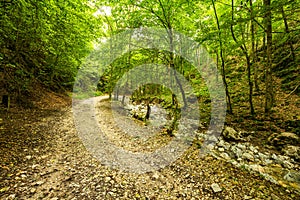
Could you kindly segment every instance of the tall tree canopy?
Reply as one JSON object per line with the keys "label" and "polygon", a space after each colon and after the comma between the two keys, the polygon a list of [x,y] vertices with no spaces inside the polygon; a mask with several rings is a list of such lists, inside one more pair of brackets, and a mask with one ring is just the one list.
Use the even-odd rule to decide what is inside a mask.
{"label": "tall tree canopy", "polygon": [[[93,48],[92,41],[103,43],[113,35],[128,29],[144,27],[157,27],[165,29],[169,36],[170,52],[147,50],[129,52],[121,58],[110,65],[109,69],[101,79],[99,86],[104,87],[103,91],[111,93],[117,78],[136,65],[145,62],[154,62],[167,65],[177,70],[193,83],[199,96],[209,96],[200,75],[196,73],[186,61],[179,56],[172,53],[173,31],[178,31],[197,41],[206,48],[217,64],[219,69],[222,73],[222,79],[226,86],[228,109],[231,112],[235,105],[241,102],[247,102],[249,113],[254,116],[258,109],[257,102],[263,100],[259,97],[264,96],[264,111],[269,114],[276,101],[276,79],[280,78],[282,88],[291,93],[299,94],[299,23],[299,0],[270,1],[266,0],[251,0],[247,1],[219,0],[192,1],[184,0],[143,0],[139,1],[127,0],[116,1],[112,0],[99,1],[85,0],[64,0],[52,1],[22,0],[16,1],[6,0],[0,2],[1,22],[0,37],[0,70],[4,77],[0,84],[6,88],[7,92],[21,95],[31,89],[35,83],[40,83],[53,90],[71,89],[77,71],[82,61]],[[105,44],[108,51],[116,47]]]}
{"label": "tall tree canopy", "polygon": [[[111,7],[111,15],[106,15],[102,20],[111,28],[105,33],[108,37],[111,35],[130,28],[149,27],[156,27],[165,28],[170,37],[170,45],[172,42],[172,30],[178,31],[192,38],[207,48],[207,49],[218,64],[223,76],[223,80],[226,86],[228,79],[227,100],[229,105],[228,110],[232,110],[231,105],[243,101],[248,102],[250,115],[255,115],[257,101],[262,101],[258,96],[264,95],[264,110],[268,114],[276,101],[276,92],[274,88],[279,86],[274,83],[275,78],[282,78],[282,87],[292,92],[299,93],[299,55],[299,21],[297,17],[299,14],[299,0],[287,1],[270,1],[256,0],[244,1],[224,0],[198,1],[200,2],[181,0],[165,0],[143,1],[122,0],[120,1],[114,1],[100,2],[100,6],[105,5]],[[179,71],[178,64],[173,67]],[[157,57],[164,63],[161,56]],[[229,101],[232,95],[233,102]],[[170,62],[170,58],[163,56],[169,60]],[[115,70],[119,66],[114,66]],[[176,54],[174,58],[176,61]]]}
{"label": "tall tree canopy", "polygon": [[96,19],[93,15],[95,10],[89,3],[89,1],[77,0],[42,1],[38,0],[19,0],[17,1],[1,1],[0,6],[0,22],[1,26],[0,33],[0,68],[4,73],[4,86],[9,93],[17,93],[17,96],[28,91],[37,83],[44,85],[53,90],[58,90],[68,88],[72,88],[72,84],[78,68],[82,60],[89,52],[92,48],[91,41],[97,37],[96,24]]}

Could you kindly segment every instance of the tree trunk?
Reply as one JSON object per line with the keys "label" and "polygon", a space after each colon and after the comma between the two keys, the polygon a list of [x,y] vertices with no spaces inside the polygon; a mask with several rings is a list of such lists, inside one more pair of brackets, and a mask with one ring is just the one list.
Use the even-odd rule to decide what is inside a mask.
{"label": "tree trunk", "polygon": [[221,65],[222,69],[222,77],[225,88],[226,97],[227,101],[227,109],[229,114],[232,114],[232,108],[230,95],[228,89],[228,85],[226,80],[225,71],[225,62],[223,54],[223,46],[221,38],[221,32],[219,22],[218,16],[217,14],[214,0],[212,0],[213,8],[214,8],[214,12],[217,24],[219,40],[220,48]]}
{"label": "tree trunk", "polygon": [[[242,51],[246,58],[247,68],[247,75],[249,90],[249,100],[251,116],[255,114],[253,103],[252,97],[253,95],[253,84],[251,78],[251,64],[249,55],[247,51],[246,45],[242,45],[241,43],[240,47]],[[237,38],[235,36],[233,28],[234,16],[234,0],[232,0],[232,15],[231,32],[232,36],[235,42],[238,44]]]}
{"label": "tree trunk", "polygon": [[[169,62],[170,66],[174,71],[174,75],[176,82],[179,87],[183,100],[184,103],[183,108],[184,110],[187,106],[187,103],[185,95],[184,90],[180,81],[177,76],[175,67],[174,62],[175,58],[174,60],[173,45],[173,30],[171,29],[169,30],[168,31],[169,35],[170,49],[170,60]],[[170,75],[171,77],[171,74]]]}
{"label": "tree trunk", "polygon": [[265,114],[269,115],[274,103],[273,81],[272,72],[272,30],[271,7],[270,9],[271,0],[264,0],[264,7],[266,11],[265,14],[265,26],[267,41],[267,61],[265,69],[265,86],[265,110]]}
{"label": "tree trunk", "polygon": [[8,111],[10,107],[10,96],[8,95],[3,95],[2,98],[2,104],[3,104],[5,108],[7,108]]}
{"label": "tree trunk", "polygon": [[250,0],[249,3],[250,3],[250,7],[251,23],[251,43],[252,59],[252,63],[254,70],[254,90],[257,92],[259,92],[258,77],[258,69],[257,71],[258,65],[256,64],[257,60],[257,56],[255,46],[255,29],[254,22],[253,5],[253,0]]}
{"label": "tree trunk", "polygon": [[290,37],[289,33],[290,35],[289,27],[287,21],[287,19],[285,13],[283,5],[281,8],[281,11],[283,19],[285,26],[285,33],[287,34],[288,38],[287,40],[291,51],[293,61],[295,61],[295,52],[292,41],[291,41]]}

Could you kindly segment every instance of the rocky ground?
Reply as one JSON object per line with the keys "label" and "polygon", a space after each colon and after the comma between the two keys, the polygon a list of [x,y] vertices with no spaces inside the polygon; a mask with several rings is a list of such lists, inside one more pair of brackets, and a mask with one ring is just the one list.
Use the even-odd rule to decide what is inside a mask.
{"label": "rocky ground", "polygon": [[[295,174],[299,169],[299,164],[290,158],[283,158],[278,155],[265,152],[245,141],[241,142],[228,142],[224,140],[220,141],[213,152],[199,158],[199,145],[195,143],[178,159],[166,167],[153,172],[149,172],[141,174],[124,172],[104,165],[94,157],[86,149],[78,135],[74,123],[71,105],[63,105],[59,106],[40,109],[30,109],[24,110],[12,107],[8,113],[1,107],[0,122],[0,168],[0,199],[7,199],[137,199],[276,199],[300,199]],[[157,140],[161,140],[161,145],[169,141],[168,137],[164,135],[158,136],[148,142],[137,143],[141,146],[137,148],[129,137],[124,137],[116,130],[107,102],[98,103],[99,109],[97,115],[101,127],[107,126],[106,131],[111,131],[111,140],[124,148],[139,150],[145,150],[141,143],[150,146],[146,150],[154,148]],[[283,169],[283,177],[280,179],[258,166],[265,167],[277,166]],[[293,181],[286,180],[289,169]],[[205,138],[204,134],[198,133],[198,139]],[[256,166],[257,170],[248,170]],[[269,180],[265,179],[267,173]]]}

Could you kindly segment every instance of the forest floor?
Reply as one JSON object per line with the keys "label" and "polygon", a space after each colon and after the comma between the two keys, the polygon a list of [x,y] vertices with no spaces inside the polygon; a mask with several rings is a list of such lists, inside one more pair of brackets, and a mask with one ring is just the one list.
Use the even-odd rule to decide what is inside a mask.
{"label": "forest floor", "polygon": [[[51,93],[46,97],[37,103],[38,107],[29,109],[23,109],[12,106],[8,113],[1,107],[0,119],[0,199],[126,199],[275,199],[300,199],[300,194],[296,190],[269,182],[259,175],[251,173],[245,169],[237,167],[227,162],[218,159],[208,154],[204,157],[199,158],[199,150],[196,145],[192,145],[180,158],[168,166],[153,172],[148,172],[143,174],[129,173],[116,170],[102,164],[87,151],[77,133],[75,126],[70,99]],[[110,120],[111,112],[104,108],[99,115]],[[215,185],[220,188],[211,187]]]}

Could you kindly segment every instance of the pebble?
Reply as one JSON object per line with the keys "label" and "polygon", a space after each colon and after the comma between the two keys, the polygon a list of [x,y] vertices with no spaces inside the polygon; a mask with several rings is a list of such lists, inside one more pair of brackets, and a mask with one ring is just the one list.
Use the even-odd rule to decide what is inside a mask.
{"label": "pebble", "polygon": [[246,158],[247,160],[254,161],[254,158],[252,154],[250,153],[243,153],[243,156],[242,154],[243,158]]}
{"label": "pebble", "polygon": [[231,145],[231,150],[234,154],[235,152],[235,154],[237,157],[241,157],[243,152],[237,145],[233,145],[232,147]]}
{"label": "pebble", "polygon": [[258,152],[259,151],[255,148],[257,147],[251,146],[249,147],[250,151],[251,151],[257,154]]}
{"label": "pebble", "polygon": [[227,160],[230,160],[231,158],[227,153],[223,152],[220,154],[221,157]]}
{"label": "pebble", "polygon": [[246,150],[246,146],[244,144],[238,143],[236,146],[242,150]]}
{"label": "pebble", "polygon": [[223,147],[227,150],[231,149],[230,148],[230,143],[226,142],[225,141]]}
{"label": "pebble", "polygon": [[111,180],[111,177],[105,177],[104,181],[107,183],[108,182]]}
{"label": "pebble", "polygon": [[36,191],[35,187],[34,189],[33,187],[30,191],[30,193],[35,193]]}
{"label": "pebble", "polygon": [[41,185],[45,183],[42,181],[38,181],[33,184],[34,185]]}
{"label": "pebble", "polygon": [[283,178],[288,181],[295,182],[296,182],[300,183],[300,174],[299,173],[291,172],[289,171]]}
{"label": "pebble", "polygon": [[15,199],[16,198],[16,194],[12,194],[8,196],[8,199]]}
{"label": "pebble", "polygon": [[268,159],[266,159],[261,162],[265,165],[267,165],[272,164],[272,160]]}
{"label": "pebble", "polygon": [[268,156],[264,154],[259,152],[258,155],[261,159],[267,159],[268,157]]}
{"label": "pebble", "polygon": [[224,152],[225,150],[225,149],[221,147],[217,149],[221,152]]}
{"label": "pebble", "polygon": [[155,173],[152,177],[152,178],[157,179],[159,178],[159,174],[157,173]]}
{"label": "pebble", "polygon": [[280,198],[274,194],[271,194],[271,196],[272,200],[280,200]]}
{"label": "pebble", "polygon": [[290,169],[292,169],[294,166],[292,163],[286,160],[284,161],[283,161],[282,165],[287,168]]}
{"label": "pebble", "polygon": [[214,193],[221,192],[222,190],[218,184],[217,183],[213,183],[211,186],[212,189]]}
{"label": "pebble", "polygon": [[29,160],[33,157],[29,155],[25,157],[25,158]]}
{"label": "pebble", "polygon": [[276,154],[272,154],[271,157],[272,159],[277,160],[278,160],[278,158]]}
{"label": "pebble", "polygon": [[252,199],[254,197],[246,195],[245,195],[243,199],[246,200]]}

